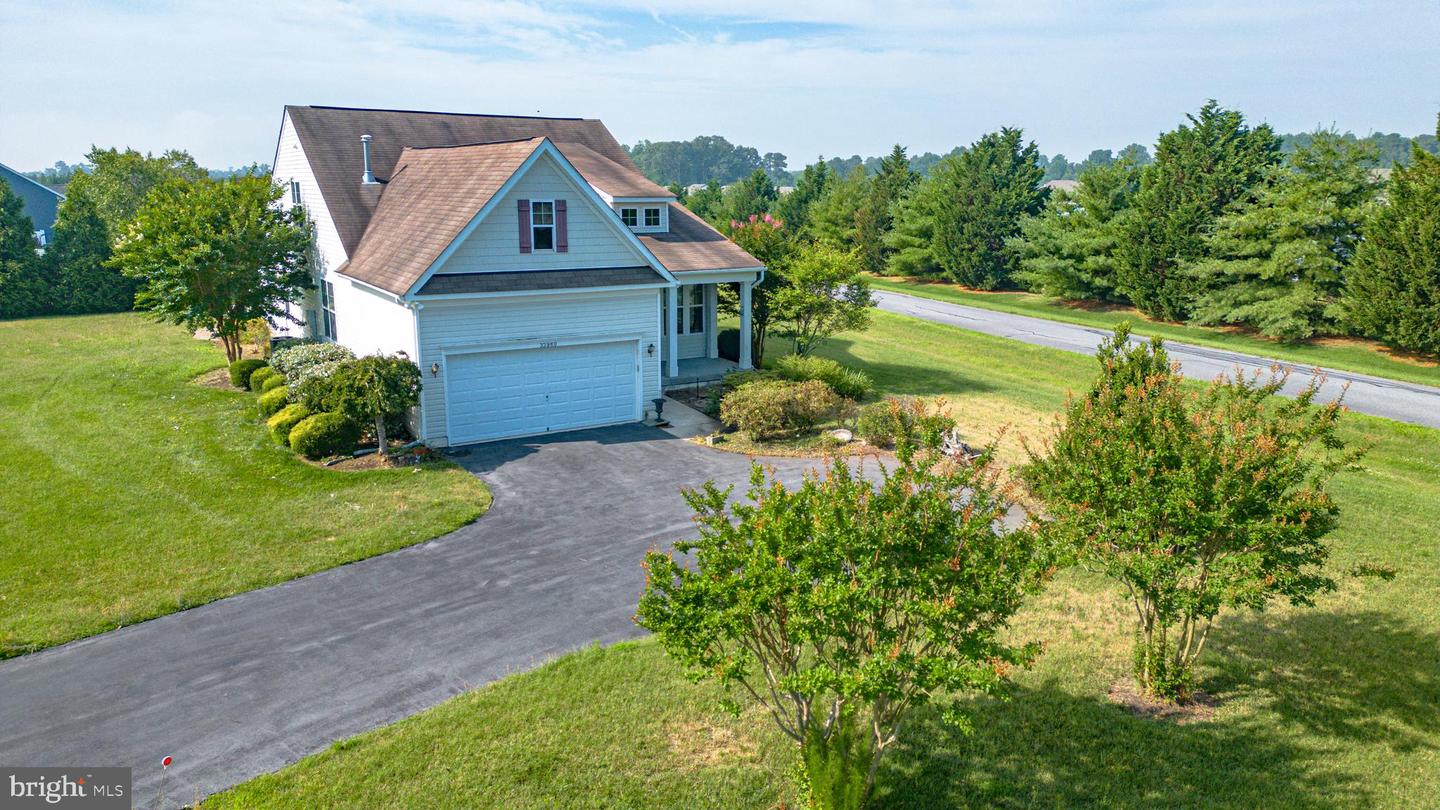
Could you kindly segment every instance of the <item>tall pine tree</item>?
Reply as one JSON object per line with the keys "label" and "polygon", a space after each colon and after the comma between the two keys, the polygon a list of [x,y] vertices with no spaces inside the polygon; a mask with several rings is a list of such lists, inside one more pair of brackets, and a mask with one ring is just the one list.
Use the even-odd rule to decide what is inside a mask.
{"label": "tall pine tree", "polygon": [[[1347,280],[1344,299],[1345,319],[1358,333],[1378,339],[1394,348],[1440,356],[1440,157],[1426,153],[1418,144],[1413,147],[1410,167],[1395,166],[1386,193],[1387,202],[1367,224]],[[1440,117],[1437,117],[1437,136],[1440,136]]]}
{"label": "tall pine tree", "polygon": [[1336,328],[1339,314],[1337,306],[1347,269],[1360,241],[1361,227],[1375,200],[1377,185],[1369,168],[1379,154],[1373,146],[1322,130],[1311,136],[1259,195],[1255,205],[1221,216],[1206,243],[1207,258],[1191,264],[1187,270],[1198,286],[1192,318],[1202,324],[1242,324],[1284,341],[1299,341]]}
{"label": "tall pine tree", "polygon": [[816,162],[805,167],[799,176],[794,189],[779,198],[775,205],[775,213],[794,234],[809,235],[808,228],[811,217],[811,209],[824,195],[836,177],[822,158]]}
{"label": "tall pine tree", "polygon": [[1268,125],[1249,128],[1241,113],[1225,109],[1212,99],[1195,115],[1187,116],[1189,123],[1159,137],[1154,162],[1143,171],[1134,206],[1120,221],[1121,234],[1117,250],[1118,289],[1140,310],[1150,316],[1170,320],[1184,320],[1189,316],[1195,293],[1194,281],[1181,270],[1182,263],[1205,257],[1205,236],[1220,216],[1235,205],[1243,202],[1280,161],[1280,142]]}
{"label": "tall pine tree", "polygon": [[79,195],[65,198],[61,205],[55,229],[55,238],[44,257],[57,288],[57,310],[68,314],[122,311],[132,309],[137,283],[106,264],[112,254],[106,226],[91,200]]}
{"label": "tall pine tree", "polygon": [[54,285],[45,276],[46,268],[38,253],[32,220],[24,213],[23,203],[4,180],[0,180],[0,320],[44,314],[52,309]]}
{"label": "tall pine tree", "polygon": [[1097,160],[1079,176],[1078,184],[1073,192],[1055,191],[1042,214],[1023,218],[1020,223],[1020,235],[1010,240],[1008,247],[1018,258],[1017,283],[1033,291],[1069,300],[1117,301],[1115,252],[1118,239],[1117,218],[1130,207],[1139,184],[1139,169],[1129,160],[1107,162]]}
{"label": "tall pine tree", "polygon": [[891,153],[881,160],[879,171],[869,184],[868,192],[855,213],[855,245],[864,270],[875,273],[884,272],[888,253],[885,240],[893,225],[893,207],[920,178],[911,168],[905,148],[897,143]]}

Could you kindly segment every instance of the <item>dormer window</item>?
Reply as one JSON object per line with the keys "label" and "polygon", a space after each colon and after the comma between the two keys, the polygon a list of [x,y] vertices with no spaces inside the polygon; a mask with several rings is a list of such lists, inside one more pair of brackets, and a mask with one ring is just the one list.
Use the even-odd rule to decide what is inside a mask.
{"label": "dormer window", "polygon": [[661,209],[657,207],[647,207],[644,211],[644,223],[646,228],[659,228],[661,225]]}
{"label": "dormer window", "polygon": [[629,227],[633,228],[638,226],[638,209],[631,207],[625,207],[620,209],[620,214],[623,224]]}
{"label": "dormer window", "polygon": [[533,201],[531,212],[532,243],[534,250],[553,250],[555,246],[554,233],[555,229],[554,206],[553,201]]}

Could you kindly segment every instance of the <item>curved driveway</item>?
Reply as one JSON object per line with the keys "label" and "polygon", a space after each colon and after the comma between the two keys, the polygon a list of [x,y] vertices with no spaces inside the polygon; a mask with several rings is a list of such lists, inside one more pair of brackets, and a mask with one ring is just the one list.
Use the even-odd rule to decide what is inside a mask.
{"label": "curved driveway", "polygon": [[[630,620],[644,582],[639,560],[647,549],[693,533],[679,488],[712,479],[743,484],[749,472],[746,457],[699,447],[653,428],[633,425],[479,446],[456,460],[482,477],[493,489],[496,505],[477,522],[435,540],[20,658],[0,662],[0,764],[28,766],[132,766],[138,807],[177,806],[294,761],[345,737],[397,720],[481,684],[591,643],[608,643],[641,634]],[[812,461],[772,459],[783,479],[793,482]],[[175,759],[163,786],[159,762],[167,754]]]}
{"label": "curved driveway", "polygon": [[[1101,341],[1112,333],[1100,329],[951,303],[877,289],[873,294],[880,309],[1022,342],[1092,355]],[[1320,391],[1325,401],[1336,398],[1348,383],[1344,401],[1350,410],[1440,429],[1440,388],[1333,369],[1319,369],[1326,380]],[[1284,391],[1293,394],[1304,388],[1315,373],[1315,368],[1263,357],[1165,340],[1168,356],[1180,363],[1183,375],[1206,380],[1235,371],[1237,366],[1247,372],[1264,371],[1276,364],[1292,371]]]}

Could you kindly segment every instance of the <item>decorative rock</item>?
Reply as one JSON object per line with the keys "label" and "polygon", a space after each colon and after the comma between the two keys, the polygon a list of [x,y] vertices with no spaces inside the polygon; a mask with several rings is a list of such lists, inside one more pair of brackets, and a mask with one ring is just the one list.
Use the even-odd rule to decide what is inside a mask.
{"label": "decorative rock", "polygon": [[843,443],[847,443],[853,440],[854,437],[852,431],[845,429],[836,429],[828,431],[828,435],[837,440]]}

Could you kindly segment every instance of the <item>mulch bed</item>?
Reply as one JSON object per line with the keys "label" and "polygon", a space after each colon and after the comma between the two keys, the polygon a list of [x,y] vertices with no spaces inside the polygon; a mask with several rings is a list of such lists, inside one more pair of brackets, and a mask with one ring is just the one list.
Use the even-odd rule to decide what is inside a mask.
{"label": "mulch bed", "polygon": [[193,383],[201,386],[231,391],[241,391],[230,383],[229,373],[227,367],[221,367],[204,373],[192,380]]}
{"label": "mulch bed", "polygon": [[1142,693],[1132,681],[1122,680],[1112,684],[1108,692],[1109,700],[1134,715],[1164,722],[1172,722],[1179,725],[1205,721],[1212,718],[1220,704],[1218,698],[1197,689],[1183,704],[1159,700]]}

